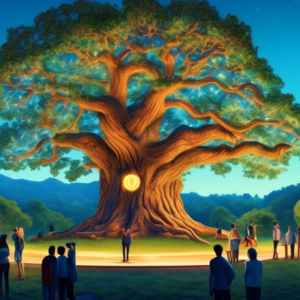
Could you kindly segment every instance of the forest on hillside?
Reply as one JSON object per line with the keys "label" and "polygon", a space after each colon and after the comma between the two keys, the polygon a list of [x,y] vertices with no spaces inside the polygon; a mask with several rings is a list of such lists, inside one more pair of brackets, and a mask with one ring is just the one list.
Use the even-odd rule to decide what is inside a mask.
{"label": "forest on hillside", "polygon": [[[27,236],[35,236],[40,229],[47,234],[50,223],[55,223],[57,231],[63,231],[85,219],[95,213],[98,202],[99,188],[98,181],[87,184],[80,183],[66,184],[54,179],[48,179],[42,182],[36,182],[24,180],[16,180],[0,175],[0,223],[1,231],[9,231],[14,227],[19,225],[26,228]],[[255,221],[261,235],[271,235],[273,221],[277,219],[284,233],[286,228],[291,225],[294,229],[300,222],[300,203],[295,207],[300,198],[300,183],[296,186],[292,185],[270,193],[263,198],[253,197],[249,194],[237,195],[220,195],[214,194],[206,197],[191,193],[181,195],[187,212],[195,220],[207,225],[214,227],[218,218],[218,227],[229,230],[232,222],[236,223],[243,235],[246,227],[251,220]]]}

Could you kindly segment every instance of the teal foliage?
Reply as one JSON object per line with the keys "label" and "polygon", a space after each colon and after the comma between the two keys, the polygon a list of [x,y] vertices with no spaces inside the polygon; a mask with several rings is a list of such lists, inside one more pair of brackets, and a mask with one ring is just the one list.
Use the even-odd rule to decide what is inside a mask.
{"label": "teal foliage", "polygon": [[[299,146],[299,142],[293,133],[300,135],[300,105],[295,103],[294,95],[282,92],[283,82],[274,72],[266,59],[258,57],[258,48],[253,45],[250,27],[231,14],[222,19],[215,8],[206,1],[190,1],[172,0],[168,6],[162,6],[157,0],[125,0],[121,9],[114,5],[88,1],[76,1],[71,5],[65,4],[42,13],[35,18],[33,26],[21,26],[9,29],[7,40],[0,49],[0,169],[17,171],[29,168],[33,170],[41,167],[40,158],[52,158],[53,146],[49,141],[31,157],[18,161],[14,158],[27,152],[42,140],[47,138],[55,140],[67,132],[91,133],[105,137],[96,111],[85,109],[80,116],[79,100],[90,104],[102,95],[109,95],[113,76],[108,66],[100,59],[108,55],[118,56],[123,49],[130,48],[130,52],[123,62],[123,67],[134,66],[149,68],[151,72],[139,72],[130,77],[127,88],[127,103],[129,114],[133,114],[138,106],[142,105],[148,92],[169,89],[185,81],[195,81],[209,77],[221,83],[181,88],[167,96],[166,100],[179,99],[188,101],[202,114],[211,109],[232,126],[243,126],[254,119],[283,121],[281,129],[273,126],[258,126],[245,133],[245,137],[238,142],[253,140],[271,147],[281,143]],[[241,164],[245,177],[262,179],[266,178],[273,179],[286,170],[291,155],[300,157],[300,148],[296,148],[274,161],[249,155],[212,165],[211,169],[215,174],[224,176],[231,171],[233,165]],[[209,118],[198,120],[176,108],[167,110],[161,121],[160,138],[165,139],[181,124],[194,128],[216,123]],[[67,178],[71,182],[91,172],[83,168],[84,160],[73,160],[71,149],[58,149],[59,160],[49,166],[53,177],[64,171]],[[253,101],[255,94],[245,87],[240,95],[225,92],[221,85],[234,90],[239,86],[253,84],[262,95],[263,101],[269,105],[263,109]],[[164,57],[167,49],[174,56],[174,76],[166,79]],[[225,142],[216,140],[202,146],[216,147]],[[52,101],[54,93],[69,100]],[[217,50],[217,55],[209,55]]]}

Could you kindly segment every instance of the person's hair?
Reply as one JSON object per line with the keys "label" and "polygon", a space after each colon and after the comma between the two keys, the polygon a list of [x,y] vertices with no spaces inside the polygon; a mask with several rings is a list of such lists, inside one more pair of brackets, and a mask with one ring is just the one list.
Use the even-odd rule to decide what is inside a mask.
{"label": "person's hair", "polygon": [[292,227],[290,226],[289,225],[288,230],[292,231]]}
{"label": "person's hair", "polygon": [[273,223],[274,226],[278,224],[275,220]]}
{"label": "person's hair", "polygon": [[3,234],[2,236],[1,234],[0,241],[0,249],[5,248],[9,249],[8,245],[6,239],[7,241],[7,234]]}
{"label": "person's hair", "polygon": [[48,250],[49,255],[54,255],[55,253],[55,246],[53,245],[51,245]]}
{"label": "person's hair", "polygon": [[222,229],[218,229],[217,232],[219,234],[223,233],[222,232]]}
{"label": "person's hair", "polygon": [[214,249],[214,253],[215,252],[217,256],[221,256],[223,251],[223,249],[222,245],[218,244],[216,244],[213,249]]}
{"label": "person's hair", "polygon": [[256,260],[257,258],[257,253],[255,249],[253,248],[249,248],[248,251],[248,255],[251,261],[252,260]]}
{"label": "person's hair", "polygon": [[250,225],[251,224],[255,225],[255,222],[254,221],[251,221]]}
{"label": "person's hair", "polygon": [[234,224],[235,223],[231,224],[231,228],[235,228],[237,226]]}
{"label": "person's hair", "polygon": [[64,255],[65,252],[65,248],[63,246],[59,246],[57,250],[58,254],[60,255]]}

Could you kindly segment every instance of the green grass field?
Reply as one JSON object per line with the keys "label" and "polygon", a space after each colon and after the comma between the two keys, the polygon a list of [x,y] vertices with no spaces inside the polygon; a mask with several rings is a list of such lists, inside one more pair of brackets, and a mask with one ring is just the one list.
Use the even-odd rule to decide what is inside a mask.
{"label": "green grass field", "polygon": [[[114,268],[83,268],[78,268],[79,280],[75,285],[75,291],[77,296],[88,293],[94,293],[108,300],[137,299],[168,299],[172,300],[203,299],[212,299],[207,295],[208,289],[208,280],[209,270],[207,267],[199,268],[183,268],[169,269],[153,268],[149,269],[143,268],[134,269]],[[265,261],[262,285],[262,299],[267,300],[299,299],[300,289],[299,280],[300,276],[299,272],[300,260],[277,260],[275,261]],[[40,266],[32,265],[26,265],[26,279],[23,283],[16,280],[17,274],[17,268],[15,264],[11,264],[10,281],[12,299],[19,300],[26,300],[24,299],[36,300],[41,299],[41,275]],[[233,266],[236,273],[236,278],[232,285],[232,299],[241,300],[245,298],[243,278],[244,266],[244,262]]]}
{"label": "green grass field", "polygon": [[[160,237],[138,238],[132,240],[131,254],[164,253],[177,253],[188,252],[211,251],[214,244],[221,244],[225,250],[229,242],[225,240],[216,240],[211,236],[204,238],[211,244],[209,245],[205,244],[205,243],[182,239],[176,239]],[[109,253],[113,254],[115,253],[120,254],[121,239],[113,238],[104,238],[98,241],[85,239],[78,239],[74,240],[78,251],[84,250],[85,251],[96,251],[100,253]],[[25,249],[36,250],[43,250],[47,251],[48,247],[51,245],[59,246],[71,241],[72,239],[52,239],[47,240],[33,241],[25,243]],[[271,252],[273,247],[272,239],[260,237],[259,240],[259,247],[270,248]],[[12,241],[9,241],[10,245],[13,246]]]}

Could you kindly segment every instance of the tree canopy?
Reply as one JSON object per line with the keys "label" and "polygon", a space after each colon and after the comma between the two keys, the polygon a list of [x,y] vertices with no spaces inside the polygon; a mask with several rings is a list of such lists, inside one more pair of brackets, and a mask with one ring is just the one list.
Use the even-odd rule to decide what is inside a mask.
{"label": "tree canopy", "polygon": [[[207,1],[187,1],[173,0],[166,7],[153,0],[125,0],[121,9],[109,4],[85,1],[75,1],[72,5],[64,4],[40,14],[34,20],[34,25],[30,27],[24,26],[9,29],[7,41],[0,49],[0,119],[0,169],[19,171],[26,168],[35,169],[49,165],[53,177],[67,167],[66,177],[70,182],[89,173],[92,167],[107,172],[110,167],[110,152],[119,157],[121,152],[133,158],[142,150],[160,157],[166,169],[176,165],[180,175],[193,166],[211,165],[211,170],[218,175],[223,175],[231,171],[232,165],[242,164],[245,176],[251,178],[276,178],[288,164],[291,155],[299,156],[300,118],[300,105],[296,103],[293,95],[282,93],[283,82],[273,71],[266,59],[258,57],[258,48],[253,45],[250,27],[231,14],[222,19],[215,8],[209,5]],[[70,154],[73,149],[81,151],[86,155],[79,159]],[[125,144],[125,148],[118,145]]]}

